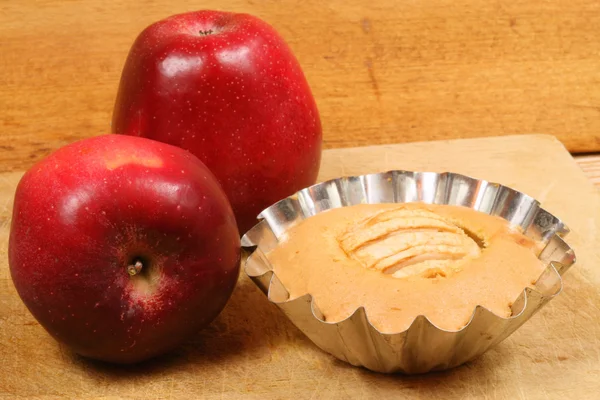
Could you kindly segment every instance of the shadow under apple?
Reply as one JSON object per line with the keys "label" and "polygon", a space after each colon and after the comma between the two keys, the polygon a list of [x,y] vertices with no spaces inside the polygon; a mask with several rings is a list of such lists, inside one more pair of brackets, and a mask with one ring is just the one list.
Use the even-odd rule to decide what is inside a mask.
{"label": "shadow under apple", "polygon": [[242,271],[236,287],[227,305],[216,319],[192,338],[167,354],[140,363],[129,365],[119,365],[89,359],[70,353],[74,363],[83,367],[94,369],[96,373],[107,374],[113,379],[130,379],[137,375],[148,377],[154,374],[163,375],[169,371],[183,369],[189,370],[202,369],[209,367],[220,368],[233,362],[253,363],[270,362],[282,342],[288,342],[288,345],[306,347],[307,351],[320,352],[285,316],[276,306],[270,303],[266,297]]}

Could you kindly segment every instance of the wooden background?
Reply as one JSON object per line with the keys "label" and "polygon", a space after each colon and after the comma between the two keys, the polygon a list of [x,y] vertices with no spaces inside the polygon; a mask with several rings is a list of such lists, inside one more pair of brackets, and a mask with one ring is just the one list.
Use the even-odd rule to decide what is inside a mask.
{"label": "wooden background", "polygon": [[149,0],[0,0],[0,171],[22,170],[58,147],[77,139],[108,132],[121,69],[131,43],[143,28],[154,21],[179,12],[207,8],[253,13],[271,23],[291,45],[306,73],[321,112],[326,148],[447,138],[529,133],[555,134],[572,152],[600,152],[600,2],[596,0],[533,0],[525,2],[486,0],[352,0],[348,1],[200,0],[153,1]]}
{"label": "wooden background", "polygon": [[[538,133],[555,134],[573,153],[600,153],[600,0],[534,0],[517,2],[493,0],[172,0],[0,0],[0,210],[0,395],[0,399],[32,394],[52,399],[71,394],[109,398],[189,397],[190,390],[214,398],[237,398],[241,392],[265,399],[281,387],[281,397],[351,397],[394,398],[399,391],[413,398],[429,398],[443,393],[448,398],[549,398],[571,398],[579,389],[580,399],[598,392],[598,328],[581,327],[576,335],[573,321],[553,318],[553,304],[513,338],[475,362],[450,372],[400,380],[371,373],[336,362],[315,348],[273,309],[249,282],[240,285],[222,316],[179,352],[136,369],[112,369],[78,359],[48,337],[17,298],[6,267],[7,238],[13,190],[23,170],[58,147],[78,139],[108,132],[121,69],[128,51],[137,34],[150,23],[175,13],[206,8],[253,13],[272,24],[291,46],[304,69],[320,109],[326,148],[496,135]],[[581,245],[579,268],[569,273],[566,292],[554,304],[568,316],[572,308],[582,316],[577,323],[598,321],[597,271],[594,244],[574,236]],[[587,188],[573,166],[568,167],[575,179],[565,178],[551,190],[538,187],[540,193],[555,193],[556,207],[597,218],[597,192]],[[522,146],[528,157],[497,156],[506,150],[495,146],[490,154],[490,166],[511,185],[541,166],[560,169],[528,141]],[[430,145],[409,145],[388,158],[398,168],[409,158],[420,167],[437,163],[424,152]],[[595,184],[600,185],[600,155],[577,156],[578,163]],[[348,150],[352,160],[343,171],[332,150],[322,172],[343,173],[356,167],[355,158],[366,153],[362,150]],[[240,318],[248,317],[248,300],[266,306],[251,315],[255,323],[239,325]],[[439,153],[445,169],[462,158],[458,153]],[[568,185],[585,188],[575,196],[580,206],[571,208],[563,199],[573,195]],[[486,164],[481,148],[464,149],[466,160],[471,156]],[[559,338],[550,346],[538,346],[547,329]],[[520,372],[543,375],[535,388]],[[580,224],[580,229],[590,234],[598,224]],[[231,355],[242,354],[242,364],[234,365]],[[284,369],[270,364],[289,359]],[[529,349],[522,344],[528,340],[534,343]]]}

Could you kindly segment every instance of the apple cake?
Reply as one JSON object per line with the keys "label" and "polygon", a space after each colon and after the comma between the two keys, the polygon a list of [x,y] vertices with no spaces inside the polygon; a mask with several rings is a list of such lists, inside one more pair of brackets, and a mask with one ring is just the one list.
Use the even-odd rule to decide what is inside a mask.
{"label": "apple cake", "polygon": [[440,329],[459,330],[468,323],[477,305],[481,305],[499,316],[510,317],[512,303],[526,287],[532,286],[546,267],[538,258],[541,247],[501,218],[476,211],[466,207],[417,203],[400,204],[363,204],[329,210],[306,219],[289,229],[280,239],[280,244],[266,255],[279,279],[289,292],[291,300],[309,293],[326,321],[339,322],[350,316],[359,307],[364,307],[371,324],[383,333],[396,333],[407,329],[417,316],[424,315]]}

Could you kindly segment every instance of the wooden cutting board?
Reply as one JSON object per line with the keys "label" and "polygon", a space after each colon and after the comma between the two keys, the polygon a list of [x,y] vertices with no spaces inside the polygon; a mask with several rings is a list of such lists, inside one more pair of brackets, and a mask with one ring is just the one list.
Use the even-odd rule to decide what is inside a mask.
{"label": "wooden cutting board", "polygon": [[64,396],[75,398],[129,398],[140,399],[163,398],[284,398],[303,399],[326,398],[374,398],[517,399],[587,399],[600,397],[600,251],[597,235],[600,224],[600,195],[561,144],[550,136],[510,136],[501,138],[475,139],[331,150],[325,151],[320,179],[395,169],[453,171],[506,184],[538,198],[547,209],[564,220],[573,229],[567,240],[576,250],[578,262],[565,276],[564,292],[508,339],[475,361],[450,371],[419,376],[381,375],[347,365],[318,350],[280,313],[246,277],[242,276],[230,302],[215,322],[171,355],[136,366],[123,367],[107,365],[82,359],[51,339],[27,311],[17,295],[10,279],[6,254],[13,193],[21,173],[0,174],[0,397],[15,398],[19,396],[53,398]]}

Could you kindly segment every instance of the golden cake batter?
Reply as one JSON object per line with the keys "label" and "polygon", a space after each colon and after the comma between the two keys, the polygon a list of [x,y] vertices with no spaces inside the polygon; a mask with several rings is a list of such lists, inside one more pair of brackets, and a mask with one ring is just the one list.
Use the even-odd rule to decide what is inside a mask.
{"label": "golden cake batter", "polygon": [[406,330],[417,316],[423,314],[441,329],[458,330],[465,326],[477,305],[482,305],[498,315],[508,318],[511,314],[510,306],[527,286],[531,286],[546,267],[537,258],[538,250],[535,243],[510,227],[504,219],[481,213],[465,207],[409,203],[405,204],[365,204],[329,210],[307,219],[288,230],[276,248],[267,254],[276,274],[290,293],[290,300],[310,293],[327,321],[337,322],[349,317],[359,306],[364,306],[371,323],[382,332],[393,333]]}

